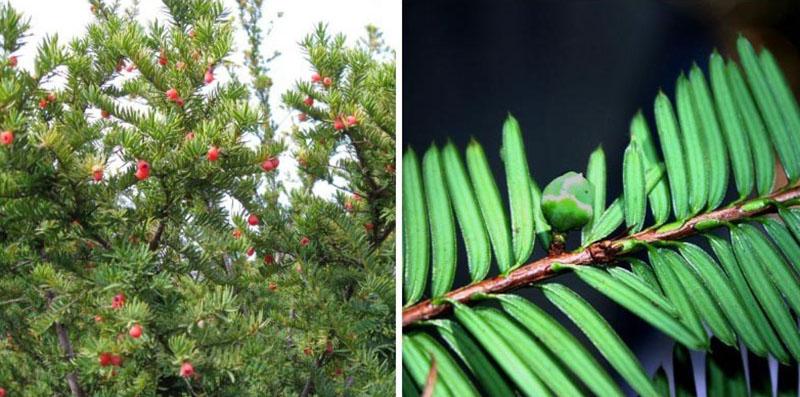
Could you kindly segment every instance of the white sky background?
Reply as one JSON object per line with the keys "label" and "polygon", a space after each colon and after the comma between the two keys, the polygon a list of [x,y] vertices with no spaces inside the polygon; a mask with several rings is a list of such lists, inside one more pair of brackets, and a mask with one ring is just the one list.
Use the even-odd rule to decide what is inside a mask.
{"label": "white sky background", "polygon": [[[273,85],[270,98],[274,121],[279,124],[279,131],[286,131],[296,119],[296,114],[288,111],[281,103],[281,94],[291,88],[298,79],[309,79],[312,70],[298,44],[300,40],[313,31],[318,22],[327,22],[330,34],[344,33],[348,39],[348,44],[352,45],[366,34],[365,25],[374,24],[383,31],[386,43],[395,50],[400,47],[401,18],[401,1],[384,0],[265,0],[263,5],[262,30],[266,33],[268,21],[274,21],[273,31],[262,40],[262,54],[267,58],[276,51],[282,54],[269,65]],[[58,34],[61,45],[86,32],[86,26],[94,19],[87,0],[6,0],[16,9],[30,19],[32,36],[28,37],[27,43],[17,54],[20,66],[28,70],[33,70],[33,60],[38,45],[46,34]],[[236,0],[223,0],[226,8],[237,19],[234,56],[230,59],[242,67],[237,72],[240,78],[249,80],[249,75],[243,65],[242,51],[247,48],[246,36],[238,19],[238,8]],[[165,19],[165,8],[160,0],[140,0],[139,19],[146,24],[155,19]],[[291,185],[296,175],[296,163],[287,153],[281,156],[280,179]],[[329,186],[318,186],[314,191],[321,195],[331,194],[334,190]],[[123,7],[130,6],[131,0],[122,0]],[[224,81],[224,76],[217,75],[218,80]],[[277,18],[278,13],[282,13],[282,17]]]}

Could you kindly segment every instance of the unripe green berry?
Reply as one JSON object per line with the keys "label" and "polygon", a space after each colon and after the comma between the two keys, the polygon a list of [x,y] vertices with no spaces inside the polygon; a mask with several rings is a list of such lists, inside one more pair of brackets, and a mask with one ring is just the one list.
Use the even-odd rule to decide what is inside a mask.
{"label": "unripe green berry", "polygon": [[592,205],[594,192],[593,185],[580,174],[570,171],[550,182],[544,189],[542,199],[542,210],[549,223],[556,231],[561,232],[580,228],[590,221],[593,215]]}

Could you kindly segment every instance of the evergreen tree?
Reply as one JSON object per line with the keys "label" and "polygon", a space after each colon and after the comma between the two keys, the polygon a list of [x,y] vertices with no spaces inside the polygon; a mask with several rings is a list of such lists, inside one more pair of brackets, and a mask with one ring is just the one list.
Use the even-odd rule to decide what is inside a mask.
{"label": "evergreen tree", "polygon": [[[39,46],[32,73],[18,68],[13,54],[22,46],[29,24],[8,5],[0,6],[0,105],[0,312],[0,387],[10,396],[132,396],[165,395],[232,396],[297,395],[388,395],[393,393],[394,214],[394,58],[376,47],[348,48],[342,36],[331,40],[322,28],[303,43],[313,67],[333,80],[327,86],[302,83],[285,97],[288,106],[302,106],[301,94],[315,97],[315,108],[304,107],[309,121],[282,135],[271,120],[268,62],[259,52],[261,0],[239,1],[241,19],[251,43],[245,59],[253,80],[249,85],[238,78],[231,60],[236,23],[218,0],[164,0],[168,17],[144,27],[136,18],[136,10],[91,0],[95,17],[84,35],[65,44],[50,35]],[[276,175],[296,156],[302,165],[302,186],[286,189]],[[316,195],[311,188],[320,181],[334,184],[346,194]],[[348,123],[343,132],[333,129],[330,111]]]}

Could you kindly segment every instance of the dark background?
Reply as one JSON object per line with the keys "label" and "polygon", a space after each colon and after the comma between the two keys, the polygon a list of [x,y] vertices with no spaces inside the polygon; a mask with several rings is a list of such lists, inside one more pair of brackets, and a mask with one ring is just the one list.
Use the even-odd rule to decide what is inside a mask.
{"label": "dark background", "polygon": [[[450,137],[462,150],[471,136],[483,143],[502,192],[506,192],[499,153],[502,122],[510,111],[522,125],[532,174],[542,187],[567,170],[584,171],[590,152],[601,143],[606,151],[608,168],[608,204],[621,193],[621,155],[627,143],[629,120],[639,108],[644,111],[655,137],[651,106],[660,87],[672,100],[674,83],[681,71],[688,71],[694,61],[705,71],[709,56],[715,47],[726,57],[735,57],[735,35],[743,32],[757,48],[765,44],[774,53],[796,93],[800,91],[800,1],[705,1],[699,2],[618,1],[403,1],[403,142],[421,154],[434,141],[441,145]],[[577,289],[596,306],[634,350],[650,373],[663,363],[670,363],[671,341],[568,275],[557,280]],[[529,291],[524,294],[551,311],[539,292]],[[696,373],[702,372],[703,356],[693,353]],[[460,286],[469,281],[463,268],[455,283]],[[463,244],[459,239],[460,263],[465,263]],[[535,256],[542,256],[538,247]]]}

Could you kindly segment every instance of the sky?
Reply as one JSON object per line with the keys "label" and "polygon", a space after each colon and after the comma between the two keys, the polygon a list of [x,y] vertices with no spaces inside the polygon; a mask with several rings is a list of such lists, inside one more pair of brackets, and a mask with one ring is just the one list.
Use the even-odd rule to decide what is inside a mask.
{"label": "sky", "polygon": [[[270,65],[270,76],[274,83],[270,100],[274,115],[274,121],[279,124],[279,130],[285,130],[292,125],[294,115],[286,110],[280,102],[281,94],[291,87],[298,79],[309,79],[312,70],[298,44],[300,40],[313,31],[318,22],[328,23],[329,33],[344,33],[348,38],[348,43],[353,44],[365,34],[365,25],[372,24],[378,26],[384,33],[384,38],[390,47],[397,49],[400,45],[401,15],[400,2],[389,0],[264,0],[262,21],[265,31],[267,22],[274,21],[274,26],[270,34],[262,40],[262,54],[268,56],[277,51],[281,53]],[[88,0],[8,0],[11,5],[30,19],[32,35],[28,39],[26,46],[16,53],[21,67],[32,71],[36,48],[46,34],[58,33],[60,43],[68,43],[72,38],[82,35],[93,18]],[[160,0],[140,0],[139,19],[146,24],[155,19],[165,19],[165,8]],[[280,179],[290,184],[295,180],[296,163],[285,153],[281,158]],[[231,59],[240,66],[244,60],[240,52],[247,48],[245,33],[240,28],[236,36],[236,55]],[[238,18],[237,0],[224,0],[225,8]],[[323,195],[332,193],[331,187],[321,186],[314,191]],[[249,77],[243,67],[237,74],[242,78]],[[122,0],[121,4],[125,7],[131,5],[131,0]]]}

